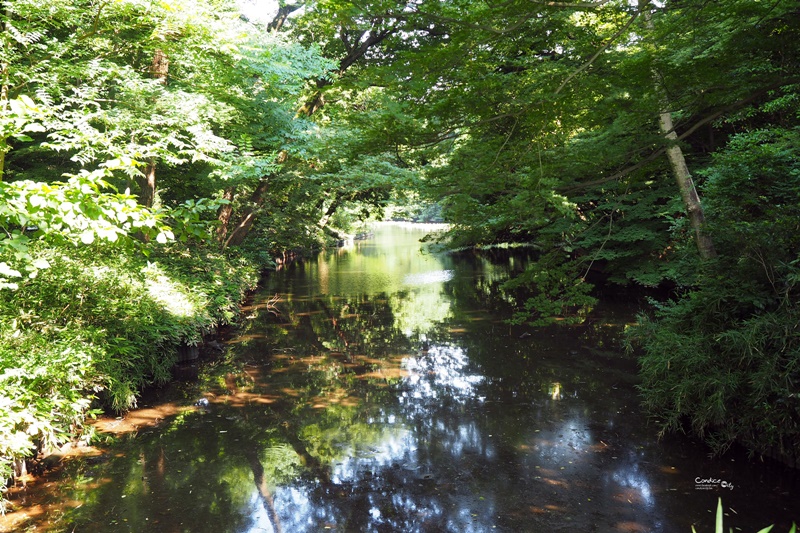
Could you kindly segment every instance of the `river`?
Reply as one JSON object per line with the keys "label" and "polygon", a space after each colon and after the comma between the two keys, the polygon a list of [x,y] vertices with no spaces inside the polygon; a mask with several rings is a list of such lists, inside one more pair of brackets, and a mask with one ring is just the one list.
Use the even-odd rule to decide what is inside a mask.
{"label": "river", "polygon": [[515,297],[500,290],[500,284],[525,264],[525,251],[443,254],[428,252],[418,241],[429,229],[417,226],[382,224],[371,238],[288,266],[268,276],[246,309],[242,325],[226,340],[224,353],[182,369],[184,378],[143,398],[142,408],[120,419],[100,420],[97,430],[110,437],[87,453],[62,459],[62,467],[24,488],[18,487],[9,494],[17,509],[3,523],[20,531],[153,532],[553,532],[690,532],[693,524],[699,533],[712,532],[718,497],[723,499],[727,525],[749,533],[776,522],[774,533],[787,532],[792,518],[799,519],[797,473],[735,453],[709,459],[705,446],[681,434],[658,440],[656,428],[641,411],[636,390],[636,357],[620,350],[621,328],[631,322],[636,306],[622,298],[605,298],[584,325],[541,328],[510,327],[506,321]]}

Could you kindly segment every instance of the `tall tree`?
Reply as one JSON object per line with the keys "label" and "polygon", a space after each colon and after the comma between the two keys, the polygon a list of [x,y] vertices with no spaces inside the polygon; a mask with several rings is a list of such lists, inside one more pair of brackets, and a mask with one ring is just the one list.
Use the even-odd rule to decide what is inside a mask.
{"label": "tall tree", "polygon": [[[279,31],[301,42],[314,41],[329,60],[331,68],[319,72],[311,82],[297,110],[297,118],[301,121],[328,121],[330,117],[318,116],[326,103],[326,95],[354,82],[363,70],[369,68],[368,58],[383,56],[389,39],[397,35],[407,24],[402,7],[392,2],[380,1],[358,4],[348,1],[324,0],[292,3],[281,2],[274,18],[266,27],[273,31]],[[352,181],[345,185],[326,186],[322,176],[330,176],[323,167],[331,168],[324,163],[331,151],[331,143],[339,142],[331,134],[321,133],[329,144],[323,147],[319,142],[308,143],[300,158],[295,157],[301,153],[288,146],[277,155],[283,166],[303,165],[319,186],[314,193],[304,188],[302,193],[309,202],[322,210],[317,221],[318,229],[325,229],[332,215],[342,206],[352,202],[380,203],[386,200],[381,192],[392,179],[386,178],[381,185],[369,188]],[[261,177],[259,183],[249,191],[249,199],[243,203],[242,211],[235,218],[232,207],[222,206],[218,214],[220,225],[218,239],[225,246],[241,243],[250,231],[257,216],[269,198],[268,189],[275,176],[268,174]],[[384,166],[380,165],[367,171],[373,175]],[[302,15],[289,19],[289,15],[302,9]],[[230,197],[234,191],[230,187],[225,194]],[[345,132],[344,137],[353,138],[351,134]],[[332,164],[341,165],[342,161],[338,160]],[[348,120],[339,113],[338,118]],[[356,181],[365,175],[359,174]],[[342,98],[339,92],[335,98]]]}
{"label": "tall tree", "polygon": [[[659,114],[659,127],[669,144],[666,149],[668,159],[690,221],[696,245],[702,259],[712,259],[717,255],[713,242],[705,227],[705,219],[704,210],[688,167],[682,150],[678,142],[678,136],[675,130],[672,116],[661,81],[661,75],[657,72],[653,72],[655,87],[663,106]],[[651,8],[649,0],[639,0],[639,9],[644,16],[646,29],[652,32],[654,28],[650,12]]]}
{"label": "tall tree", "polygon": [[[681,243],[696,244],[696,257],[713,258],[715,253],[690,167],[702,169],[704,158],[732,132],[726,121],[797,79],[796,54],[789,29],[796,6],[787,0],[755,5],[747,0],[716,4],[699,1],[631,4],[623,1],[572,2],[435,2],[417,1],[392,12],[400,30],[384,39],[356,70],[349,70],[332,86],[326,86],[326,116],[337,109],[337,119],[355,125],[362,116],[360,146],[375,154],[382,150],[422,170],[429,198],[443,202],[445,215],[453,224],[452,236],[465,244],[516,241],[533,242],[549,254],[539,270],[542,275],[566,260],[583,266],[569,269],[554,286],[567,287],[569,275],[585,278],[590,269],[606,268],[606,274],[617,280],[634,279],[653,285],[665,279],[692,282],[683,270],[665,265],[667,259],[688,249]],[[376,2],[365,6],[336,1],[353,20],[368,21]],[[328,12],[322,23],[338,29],[322,35],[348,35]],[[323,210],[339,204],[333,194],[321,206]],[[365,94],[381,94],[363,106]],[[545,279],[532,272],[529,279]]]}
{"label": "tall tree", "polygon": [[[156,161],[153,156],[146,162],[146,168],[143,175],[136,177],[140,192],[139,197],[142,204],[148,207],[152,207],[155,198],[156,190]],[[156,49],[154,53],[150,71],[152,76],[161,86],[166,86],[169,69],[169,59],[162,49]]]}

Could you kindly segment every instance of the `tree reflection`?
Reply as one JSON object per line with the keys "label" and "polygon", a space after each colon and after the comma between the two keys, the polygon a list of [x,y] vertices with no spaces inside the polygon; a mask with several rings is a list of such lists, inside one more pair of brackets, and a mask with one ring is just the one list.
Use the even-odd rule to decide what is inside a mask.
{"label": "tree reflection", "polygon": [[[502,320],[502,310],[514,296],[501,293],[500,286],[510,270],[524,267],[504,251],[464,257],[415,256],[417,249],[411,244],[394,259],[375,248],[326,256],[276,275],[264,295],[247,309],[248,317],[225,360],[205,366],[197,383],[182,388],[184,403],[190,405],[202,394],[209,405],[179,415],[123,444],[107,462],[83,465],[84,482],[77,483],[64,496],[84,503],[68,515],[75,530],[110,531],[272,532],[351,531],[539,531],[573,524],[577,530],[620,531],[672,531],[680,529],[666,518],[669,512],[655,440],[644,435],[632,379],[636,364],[609,349],[615,330],[600,319],[586,326],[532,330],[510,329]],[[364,280],[359,272],[377,268],[376,276]],[[267,302],[277,291],[281,300],[270,310]]]}

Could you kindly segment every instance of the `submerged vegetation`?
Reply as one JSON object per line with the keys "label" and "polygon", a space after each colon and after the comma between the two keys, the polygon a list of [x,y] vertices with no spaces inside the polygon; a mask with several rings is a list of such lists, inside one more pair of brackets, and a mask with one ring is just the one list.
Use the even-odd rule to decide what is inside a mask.
{"label": "submerged vegetation", "polygon": [[797,326],[800,235],[800,81],[798,7],[791,1],[552,2],[281,0],[262,18],[230,0],[7,1],[0,16],[0,478],[8,478],[14,462],[80,434],[84,419],[98,406],[127,410],[143,386],[168,379],[178,345],[198,343],[214,326],[234,320],[241,296],[275,257],[339,241],[366,220],[383,216],[449,222],[448,247],[525,243],[536,257],[510,285],[529,295],[512,320],[519,324],[580,320],[592,312],[595,285],[657,288],[667,296],[645,311],[627,339],[640,351],[643,401],[667,431],[691,427],[719,450],[740,441],[756,452],[800,453],[800,346]]}

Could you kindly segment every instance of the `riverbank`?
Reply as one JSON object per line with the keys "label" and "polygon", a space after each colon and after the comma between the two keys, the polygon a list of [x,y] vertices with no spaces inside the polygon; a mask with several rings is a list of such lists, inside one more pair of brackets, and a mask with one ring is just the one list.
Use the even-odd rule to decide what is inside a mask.
{"label": "riverbank", "polygon": [[20,282],[18,290],[0,292],[0,479],[8,480],[25,475],[28,461],[71,441],[91,441],[93,432],[84,423],[104,408],[121,411],[135,407],[141,388],[169,380],[180,351],[192,353],[216,327],[235,322],[240,313],[239,306],[246,294],[255,287],[265,266],[263,258],[222,253],[210,247],[177,245],[156,248],[146,256],[137,250],[97,246],[70,249],[44,248],[35,252],[51,266],[40,271],[37,277]]}
{"label": "riverbank", "polygon": [[[618,347],[623,328],[633,322],[638,305],[629,298],[605,299],[593,310],[592,320],[580,326],[533,328],[506,324],[512,309],[503,282],[525,265],[524,250],[495,250],[490,253],[440,254],[420,250],[421,232],[382,226],[371,240],[326,252],[270,273],[247,299],[236,327],[219,332],[225,355],[193,365],[194,377],[149,390],[125,417],[105,419],[98,431],[116,434],[59,462],[59,468],[8,494],[18,511],[0,521],[0,531],[198,531],[402,531],[425,530],[535,531],[564,529],[661,532],[712,531],[717,498],[723,497],[729,526],[752,532],[776,521],[775,531],[789,531],[797,492],[796,478],[783,469],[736,453],[710,459],[701,441],[682,434],[660,438],[639,405],[637,358]],[[702,483],[697,480],[722,479],[727,485]]]}
{"label": "riverbank", "polygon": [[219,327],[237,323],[246,296],[254,290],[265,271],[301,257],[307,252],[297,249],[268,253],[246,247],[222,252],[213,246],[179,243],[142,249],[99,244],[74,248],[43,246],[31,252],[50,267],[19,283],[19,289],[0,291],[0,512],[6,512],[4,495],[11,483],[41,469],[37,462],[68,444],[80,447],[96,438],[95,426],[87,423],[102,413],[120,413],[136,408],[142,389],[171,381],[176,362],[194,358]]}

